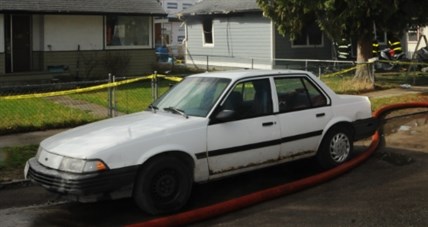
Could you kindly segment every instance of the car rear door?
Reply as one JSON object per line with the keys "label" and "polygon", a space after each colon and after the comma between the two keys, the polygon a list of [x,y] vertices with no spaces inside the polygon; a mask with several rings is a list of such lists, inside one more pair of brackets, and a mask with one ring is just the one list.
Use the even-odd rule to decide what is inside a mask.
{"label": "car rear door", "polygon": [[279,156],[279,146],[280,130],[277,122],[277,118],[273,113],[271,81],[269,78],[242,81],[237,84],[218,108],[214,115],[218,114],[222,110],[234,112],[234,116],[224,122],[213,119],[213,123],[208,126],[207,138],[208,158],[210,177],[213,178],[245,170],[249,168],[256,167],[277,161]]}
{"label": "car rear door", "polygon": [[316,151],[321,140],[322,134],[324,129],[333,116],[331,105],[331,100],[313,80],[304,75],[287,76],[275,78],[275,87],[278,99],[279,114],[278,115],[281,134],[281,144],[280,159],[286,159],[293,160],[313,155]]}

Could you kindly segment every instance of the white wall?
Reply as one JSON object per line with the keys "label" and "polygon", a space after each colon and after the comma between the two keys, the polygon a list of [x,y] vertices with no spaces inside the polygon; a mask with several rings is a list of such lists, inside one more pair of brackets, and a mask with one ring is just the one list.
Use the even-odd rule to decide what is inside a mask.
{"label": "white wall", "polygon": [[[197,2],[199,2],[199,0],[160,0],[160,2],[164,10],[168,13],[168,17],[171,17],[176,18],[176,14],[183,10],[183,4],[189,4],[193,5]],[[175,9],[168,9],[168,3],[177,3],[177,8]]]}
{"label": "white wall", "polygon": [[271,21],[267,18],[257,15],[238,15],[240,16],[218,17],[213,18],[213,44],[204,44],[203,29],[202,23],[200,18],[195,17],[187,20],[187,21],[186,62],[204,65],[209,55],[209,65],[225,66],[229,67],[260,68],[266,69],[272,67],[272,28]]}
{"label": "white wall", "polygon": [[4,53],[5,40],[4,39],[4,15],[2,14],[0,14],[0,53]]}
{"label": "white wall", "polygon": [[[417,45],[417,41],[411,41],[407,40],[407,56],[410,60],[412,58],[413,54],[415,51]],[[424,36],[428,38],[428,27],[423,27],[425,28],[420,28],[421,35],[426,35]],[[423,38],[422,38],[420,43],[418,49],[420,49],[423,47],[428,46],[427,42],[426,44],[425,42]],[[406,33],[405,38],[408,38]]]}
{"label": "white wall", "polygon": [[79,44],[81,50],[99,50],[103,49],[103,16],[86,16],[78,15],[80,16],[70,15],[44,15],[44,46],[40,50],[49,51],[76,51]]}

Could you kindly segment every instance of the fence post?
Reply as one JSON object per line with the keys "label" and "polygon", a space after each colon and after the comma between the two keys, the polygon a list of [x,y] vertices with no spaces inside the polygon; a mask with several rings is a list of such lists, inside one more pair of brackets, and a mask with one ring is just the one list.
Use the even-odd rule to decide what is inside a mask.
{"label": "fence post", "polygon": [[[116,98],[115,94],[116,86],[115,86],[111,88],[112,92],[112,116],[115,117],[117,116]],[[112,77],[112,82],[115,83],[116,81],[116,77],[114,74]]]}
{"label": "fence post", "polygon": [[158,76],[156,72],[155,77],[155,100],[158,99],[159,95],[159,89],[158,80]]}
{"label": "fence post", "polygon": [[157,71],[154,71],[154,73],[151,80],[151,85],[152,95],[152,99],[154,102],[157,98],[158,96],[158,92],[157,75]]}
{"label": "fence post", "polygon": [[[110,117],[110,119],[113,115],[113,110],[112,112],[113,104],[113,98],[112,89],[110,86],[108,89],[108,117]],[[112,75],[110,72],[108,75],[108,83],[111,83],[112,81]]]}
{"label": "fence post", "polygon": [[206,63],[207,61],[206,67],[206,71],[209,71],[209,57],[207,54],[206,59]]}
{"label": "fence post", "polygon": [[254,69],[254,59],[252,57],[251,62],[251,69]]}

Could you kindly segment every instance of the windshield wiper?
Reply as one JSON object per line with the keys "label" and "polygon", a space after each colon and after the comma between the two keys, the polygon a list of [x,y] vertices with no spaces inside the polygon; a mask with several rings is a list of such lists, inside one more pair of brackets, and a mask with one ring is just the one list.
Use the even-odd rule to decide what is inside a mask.
{"label": "windshield wiper", "polygon": [[150,104],[149,107],[155,114],[158,109],[158,107],[153,105],[154,104]]}
{"label": "windshield wiper", "polygon": [[186,118],[187,120],[188,116],[184,111],[174,107],[171,106],[163,109],[166,111],[169,111],[173,113],[179,114]]}

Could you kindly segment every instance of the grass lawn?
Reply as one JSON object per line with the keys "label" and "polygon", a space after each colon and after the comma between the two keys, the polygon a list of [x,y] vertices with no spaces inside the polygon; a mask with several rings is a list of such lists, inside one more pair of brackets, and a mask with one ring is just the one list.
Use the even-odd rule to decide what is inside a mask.
{"label": "grass lawn", "polygon": [[30,158],[35,156],[39,145],[26,145],[28,146],[10,147],[0,148],[0,181],[7,181],[15,179],[22,179],[24,174],[23,172],[26,161]]}
{"label": "grass lawn", "polygon": [[82,111],[51,102],[42,98],[34,98],[30,99],[10,100],[1,100],[0,103],[1,116],[0,121],[0,135],[20,132],[40,130],[55,128],[67,127],[87,123],[96,120],[94,116],[83,111]]}

